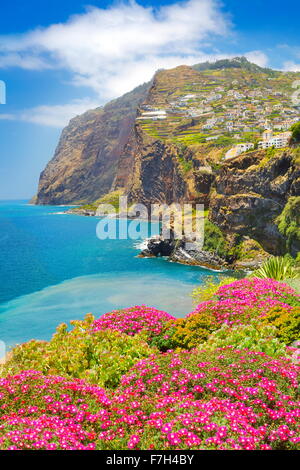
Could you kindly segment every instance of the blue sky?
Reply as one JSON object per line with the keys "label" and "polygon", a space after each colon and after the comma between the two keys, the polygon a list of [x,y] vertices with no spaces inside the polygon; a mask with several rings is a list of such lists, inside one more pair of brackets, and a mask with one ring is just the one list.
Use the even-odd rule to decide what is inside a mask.
{"label": "blue sky", "polygon": [[39,0],[13,0],[2,5],[0,19],[0,79],[5,81],[7,88],[7,103],[0,105],[0,199],[30,198],[36,191],[39,174],[53,154],[62,128],[71,117],[87,109],[98,106],[151,78],[157,68],[168,68],[184,63],[190,64],[229,56],[244,55],[258,64],[284,70],[300,71],[299,2],[294,0],[281,1],[251,0],[192,0],[177,2],[173,0],[129,2],[92,1],[85,3],[79,0],[53,0],[44,3]]}

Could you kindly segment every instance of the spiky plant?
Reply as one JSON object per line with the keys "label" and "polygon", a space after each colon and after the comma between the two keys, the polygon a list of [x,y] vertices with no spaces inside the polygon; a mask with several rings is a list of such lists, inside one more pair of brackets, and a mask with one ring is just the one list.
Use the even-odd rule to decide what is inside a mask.
{"label": "spiky plant", "polygon": [[264,278],[271,278],[280,281],[288,279],[294,279],[299,276],[299,272],[295,267],[292,260],[288,258],[284,257],[272,257],[265,261],[261,267],[251,273],[249,277]]}

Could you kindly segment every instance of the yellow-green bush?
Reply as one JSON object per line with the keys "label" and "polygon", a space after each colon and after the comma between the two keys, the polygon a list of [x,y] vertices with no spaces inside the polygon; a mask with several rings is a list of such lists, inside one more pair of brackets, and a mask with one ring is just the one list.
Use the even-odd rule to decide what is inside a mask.
{"label": "yellow-green bush", "polygon": [[226,324],[222,325],[222,327],[211,334],[207,341],[199,346],[200,349],[204,349],[207,351],[213,351],[220,348],[231,346],[235,349],[246,349],[263,352],[272,357],[280,357],[286,355],[286,345],[277,338],[277,329],[275,326],[264,324],[257,320],[252,320],[248,325],[235,325],[231,327]]}
{"label": "yellow-green bush", "polygon": [[86,379],[88,382],[105,387],[113,388],[117,386],[122,375],[128,371],[137,361],[150,355],[154,352],[139,335],[132,337],[117,331],[110,330],[91,332],[91,326],[95,319],[92,315],[87,315],[84,321],[72,321],[73,329],[69,332],[66,324],[60,324],[50,342],[35,341],[34,340],[16,347],[11,351],[9,358],[2,371],[2,375],[14,374],[27,369],[32,369],[40,371],[46,374],[61,375],[67,377]]}
{"label": "yellow-green bush", "polygon": [[208,276],[205,280],[204,284],[194,289],[191,294],[194,304],[197,305],[201,302],[209,300],[214,296],[220,287],[225,285],[230,284],[236,280],[235,278],[226,276],[222,276],[221,278],[216,278],[212,276]]}
{"label": "yellow-green bush", "polygon": [[272,325],[276,327],[276,336],[287,345],[291,344],[294,341],[300,339],[300,307],[296,306],[289,310],[276,306],[267,313],[266,316],[261,319],[262,323]]}

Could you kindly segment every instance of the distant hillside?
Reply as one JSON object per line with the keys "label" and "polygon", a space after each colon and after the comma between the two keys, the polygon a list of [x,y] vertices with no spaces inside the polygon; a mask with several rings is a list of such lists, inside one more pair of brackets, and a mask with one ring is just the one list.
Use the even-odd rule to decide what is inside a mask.
{"label": "distant hillside", "polygon": [[269,68],[265,68],[261,67],[256,64],[249,62],[246,57],[236,57],[232,59],[224,59],[218,60],[214,62],[205,62],[198,64],[194,65],[193,68],[198,71],[209,70],[228,69],[233,68],[237,68],[245,70],[251,72],[256,72],[263,73],[275,76],[278,72],[274,70]]}

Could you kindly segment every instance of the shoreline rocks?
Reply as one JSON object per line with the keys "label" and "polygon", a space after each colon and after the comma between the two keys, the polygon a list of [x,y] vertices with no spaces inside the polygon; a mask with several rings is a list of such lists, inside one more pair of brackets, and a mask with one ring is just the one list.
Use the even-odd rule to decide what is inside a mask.
{"label": "shoreline rocks", "polygon": [[64,212],[67,214],[76,215],[77,215],[93,217],[96,215],[96,211],[92,210],[89,210],[80,208],[76,208],[74,209],[70,209]]}
{"label": "shoreline rocks", "polygon": [[224,259],[213,253],[208,251],[191,248],[187,240],[175,240],[171,235],[170,239],[165,239],[161,236],[157,236],[156,238],[152,238],[148,240],[147,247],[137,256],[142,257],[168,257],[168,261],[183,264],[202,267],[213,270],[222,271],[230,268],[229,264]]}

